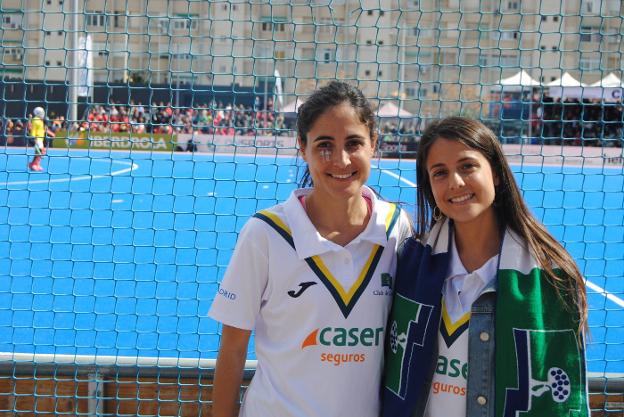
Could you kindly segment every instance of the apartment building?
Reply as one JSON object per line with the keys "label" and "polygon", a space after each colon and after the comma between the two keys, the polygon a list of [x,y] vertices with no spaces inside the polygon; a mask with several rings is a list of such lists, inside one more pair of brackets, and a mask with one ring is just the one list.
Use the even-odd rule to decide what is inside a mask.
{"label": "apartment building", "polygon": [[485,96],[500,79],[525,69],[536,79],[546,83],[560,77],[565,70],[584,82],[593,82],[610,72],[620,75],[623,68],[622,13],[620,0],[564,0],[560,2],[541,0],[340,0],[212,1],[166,0],[2,0],[2,70],[5,75],[30,79],[69,80],[80,38],[89,34],[92,38],[94,78],[95,82],[138,81],[254,86],[279,72],[286,96],[308,92],[324,79],[357,79],[368,96],[383,99],[403,98],[403,107],[411,111],[435,114],[456,112],[467,106],[478,112]]}

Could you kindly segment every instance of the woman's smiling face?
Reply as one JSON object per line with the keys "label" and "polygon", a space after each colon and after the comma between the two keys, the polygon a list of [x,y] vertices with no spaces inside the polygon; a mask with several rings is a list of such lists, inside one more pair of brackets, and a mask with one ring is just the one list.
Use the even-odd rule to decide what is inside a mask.
{"label": "woman's smiling face", "polygon": [[366,182],[370,174],[371,164],[375,146],[374,139],[370,137],[369,127],[361,121],[356,110],[346,102],[329,108],[318,117],[307,134],[307,140],[305,146],[300,142],[303,158],[307,163],[314,185],[315,192],[331,198],[349,198],[361,194],[361,188]]}
{"label": "woman's smiling face", "polygon": [[431,146],[427,157],[426,166],[431,189],[437,206],[443,214],[452,219],[459,224],[494,219],[493,203],[495,198],[495,188],[499,181],[494,175],[490,164],[482,153],[465,145],[459,141],[442,138],[438,138]]}

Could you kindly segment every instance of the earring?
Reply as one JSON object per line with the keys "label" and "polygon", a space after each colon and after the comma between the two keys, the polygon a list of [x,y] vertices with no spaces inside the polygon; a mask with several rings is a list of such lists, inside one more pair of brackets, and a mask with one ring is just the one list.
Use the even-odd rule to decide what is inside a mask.
{"label": "earring", "polygon": [[432,217],[434,221],[439,222],[443,217],[443,215],[441,211],[438,206],[435,206],[432,211]]}

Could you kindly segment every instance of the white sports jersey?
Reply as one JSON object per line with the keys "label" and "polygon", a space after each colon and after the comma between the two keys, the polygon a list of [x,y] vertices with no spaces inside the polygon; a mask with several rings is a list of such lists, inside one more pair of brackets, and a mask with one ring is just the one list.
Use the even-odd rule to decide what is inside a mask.
{"label": "white sports jersey", "polygon": [[409,221],[394,204],[378,200],[370,189],[364,187],[364,194],[372,200],[371,218],[365,230],[351,242],[343,247],[325,239],[314,228],[298,198],[311,190],[296,190],[286,202],[255,214],[241,231],[233,257],[209,313],[210,317],[230,326],[255,330],[255,348],[258,361],[256,372],[243,400],[240,415],[248,417],[378,417],[381,372],[383,367],[384,331],[392,297],[397,245],[412,231]]}
{"label": "white sports jersey", "polygon": [[454,239],[451,244],[451,269],[443,287],[442,310],[438,340],[438,358],[425,413],[425,417],[435,417],[439,416],[458,417],[466,417],[466,403],[468,366],[469,324],[472,305],[487,286],[496,276],[498,259],[498,255],[491,258],[478,269],[469,274],[461,262]]}
{"label": "white sports jersey", "polygon": [[451,320],[447,311],[446,300],[442,299],[442,315],[438,340],[438,358],[425,413],[425,417],[447,416],[452,417],[461,417],[466,415],[467,374],[468,370],[468,327],[470,316],[470,311],[455,322]]}

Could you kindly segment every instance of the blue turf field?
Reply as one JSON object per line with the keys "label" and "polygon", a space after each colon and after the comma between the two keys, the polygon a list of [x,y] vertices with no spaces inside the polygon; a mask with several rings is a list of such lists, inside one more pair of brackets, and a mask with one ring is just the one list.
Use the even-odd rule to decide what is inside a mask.
{"label": "blue turf field", "polygon": [[[295,158],[159,153],[52,150],[44,162],[47,173],[30,175],[26,170],[27,157],[25,149],[4,149],[0,151],[0,352],[198,358],[215,358],[218,339],[218,326],[205,316],[232,251],[237,232],[252,213],[286,198],[300,177]],[[517,178],[531,207],[573,254],[590,283],[590,322],[589,367],[591,372],[624,372],[624,176],[622,168],[595,168],[526,166],[516,169]],[[370,181],[387,199],[409,203],[408,210],[414,210],[414,161],[381,160]]]}

